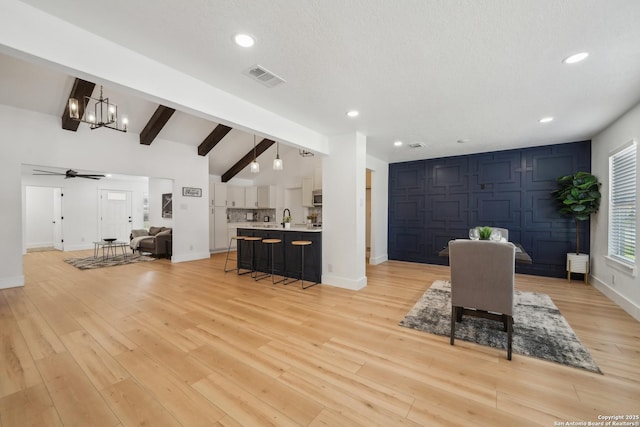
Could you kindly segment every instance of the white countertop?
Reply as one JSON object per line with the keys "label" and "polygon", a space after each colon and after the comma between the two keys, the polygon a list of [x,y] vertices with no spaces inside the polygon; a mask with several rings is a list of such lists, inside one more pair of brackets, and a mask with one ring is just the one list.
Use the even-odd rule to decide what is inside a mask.
{"label": "white countertop", "polygon": [[282,227],[279,223],[271,222],[257,222],[255,223],[229,223],[229,227],[236,228],[252,229],[261,230],[287,231],[308,232],[321,232],[323,228],[319,227],[308,227],[305,225],[292,225],[291,228],[286,228]]}

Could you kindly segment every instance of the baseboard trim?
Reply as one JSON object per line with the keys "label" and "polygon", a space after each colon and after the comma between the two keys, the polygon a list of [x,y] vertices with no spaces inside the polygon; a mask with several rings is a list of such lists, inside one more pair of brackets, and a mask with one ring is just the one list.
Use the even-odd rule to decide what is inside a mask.
{"label": "baseboard trim", "polygon": [[171,260],[172,263],[178,263],[183,262],[194,261],[202,259],[210,259],[210,252],[204,252],[202,253],[193,253],[177,255],[172,253]]}
{"label": "baseboard trim", "polygon": [[76,244],[72,245],[66,244],[64,246],[64,252],[72,251],[87,250],[93,250],[94,248],[95,247],[93,243],[86,243],[82,244]]}
{"label": "baseboard trim", "polygon": [[606,283],[591,274],[590,279],[590,283],[597,289],[637,320],[640,321],[640,307]]}
{"label": "baseboard trim", "polygon": [[18,276],[5,278],[0,279],[0,289],[7,289],[17,287],[23,287],[24,285],[24,276],[22,275]]}
{"label": "baseboard trim", "polygon": [[370,257],[369,260],[369,264],[372,265],[377,265],[382,263],[388,261],[388,254],[386,254],[376,257]]}
{"label": "baseboard trim", "polygon": [[359,279],[350,279],[333,275],[327,274],[323,274],[322,279],[322,284],[357,291],[363,289],[367,284],[367,277],[365,276]]}

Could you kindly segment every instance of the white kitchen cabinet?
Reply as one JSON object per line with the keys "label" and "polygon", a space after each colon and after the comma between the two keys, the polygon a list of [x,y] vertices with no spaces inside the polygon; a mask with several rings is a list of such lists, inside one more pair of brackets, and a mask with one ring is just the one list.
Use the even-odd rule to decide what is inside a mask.
{"label": "white kitchen cabinet", "polygon": [[213,195],[214,201],[214,206],[219,207],[227,207],[227,183],[214,183],[214,191]]}
{"label": "white kitchen cabinet", "polygon": [[314,167],[313,184],[313,190],[322,190],[322,168],[320,167],[316,167],[315,169]]}
{"label": "white kitchen cabinet", "polygon": [[226,208],[224,207],[214,207],[214,249],[219,250],[228,248],[228,226]]}
{"label": "white kitchen cabinet", "polygon": [[276,186],[259,186],[257,189],[257,207],[263,209],[276,209]]}
{"label": "white kitchen cabinet", "polygon": [[248,209],[254,209],[258,207],[258,190],[256,186],[248,186],[250,187],[245,187],[245,203],[244,207]]}
{"label": "white kitchen cabinet", "polygon": [[313,202],[313,176],[309,176],[307,177],[303,177],[302,182],[302,203],[303,207],[314,207]]}
{"label": "white kitchen cabinet", "polygon": [[227,201],[228,199],[227,206],[229,208],[245,208],[245,188],[236,186],[227,186]]}

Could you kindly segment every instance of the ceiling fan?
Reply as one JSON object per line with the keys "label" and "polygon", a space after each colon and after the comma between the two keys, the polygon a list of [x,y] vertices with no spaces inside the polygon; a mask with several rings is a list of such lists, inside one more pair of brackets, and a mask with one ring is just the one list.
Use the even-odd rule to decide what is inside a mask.
{"label": "ceiling fan", "polygon": [[63,173],[62,172],[58,172],[42,170],[38,170],[34,169],[34,172],[41,172],[32,174],[35,175],[47,175],[64,176],[65,179],[72,178],[80,178],[93,179],[97,180],[101,178],[105,177],[105,175],[99,174],[80,174],[76,171],[70,169]]}

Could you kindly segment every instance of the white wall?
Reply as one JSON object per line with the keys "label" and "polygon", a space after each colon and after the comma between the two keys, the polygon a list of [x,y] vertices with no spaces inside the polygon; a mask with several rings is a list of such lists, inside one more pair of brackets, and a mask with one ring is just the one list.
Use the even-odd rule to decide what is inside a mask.
{"label": "white wall", "polygon": [[365,287],[367,282],[365,267],[365,190],[366,168],[366,137],[360,132],[332,137],[329,141],[331,155],[323,158],[323,283],[355,290]]}
{"label": "white wall", "polygon": [[[173,218],[162,218],[162,194],[173,193],[173,183],[171,180],[160,178],[149,178],[149,225],[157,227],[173,227]],[[176,207],[174,203],[173,207],[174,211]]]}
{"label": "white wall", "polygon": [[30,186],[25,188],[25,219],[26,223],[25,242],[25,248],[53,247],[53,239],[54,235],[53,231],[54,211],[54,188]]}
{"label": "white wall", "polygon": [[[141,145],[136,134],[115,132],[107,129],[92,131],[86,126],[80,126],[78,132],[62,131],[59,118],[0,105],[0,139],[3,145],[3,155],[0,161],[0,196],[9,208],[0,210],[0,239],[3,243],[0,247],[0,288],[24,285],[22,269],[22,177],[21,164],[44,165],[66,169],[78,165],[86,170],[107,171],[118,174],[173,178],[174,212],[173,262],[185,261],[209,257],[208,244],[208,162],[206,157],[198,156],[194,147],[158,139],[150,146]],[[203,197],[181,197],[182,186],[203,188]]]}
{"label": "white wall", "polygon": [[378,264],[388,260],[388,253],[387,249],[388,243],[388,163],[368,155],[366,158],[366,163],[367,169],[371,170],[371,240],[369,264]]}
{"label": "white wall", "polygon": [[[624,268],[618,263],[607,259],[608,250],[609,168],[608,158],[611,153],[631,140],[636,140],[640,145],[640,103],[592,139],[592,173],[597,176],[601,183],[602,202],[598,213],[592,217],[591,224],[591,282],[600,290],[634,317],[640,321],[640,279],[637,274],[638,270],[638,244],[640,240],[636,234],[636,264],[634,271]],[[640,234],[640,217],[636,217],[636,232]],[[640,191],[640,174],[637,180],[636,186]],[[640,156],[638,156],[638,163],[636,167],[640,172]],[[613,279],[615,275],[615,284]]]}

